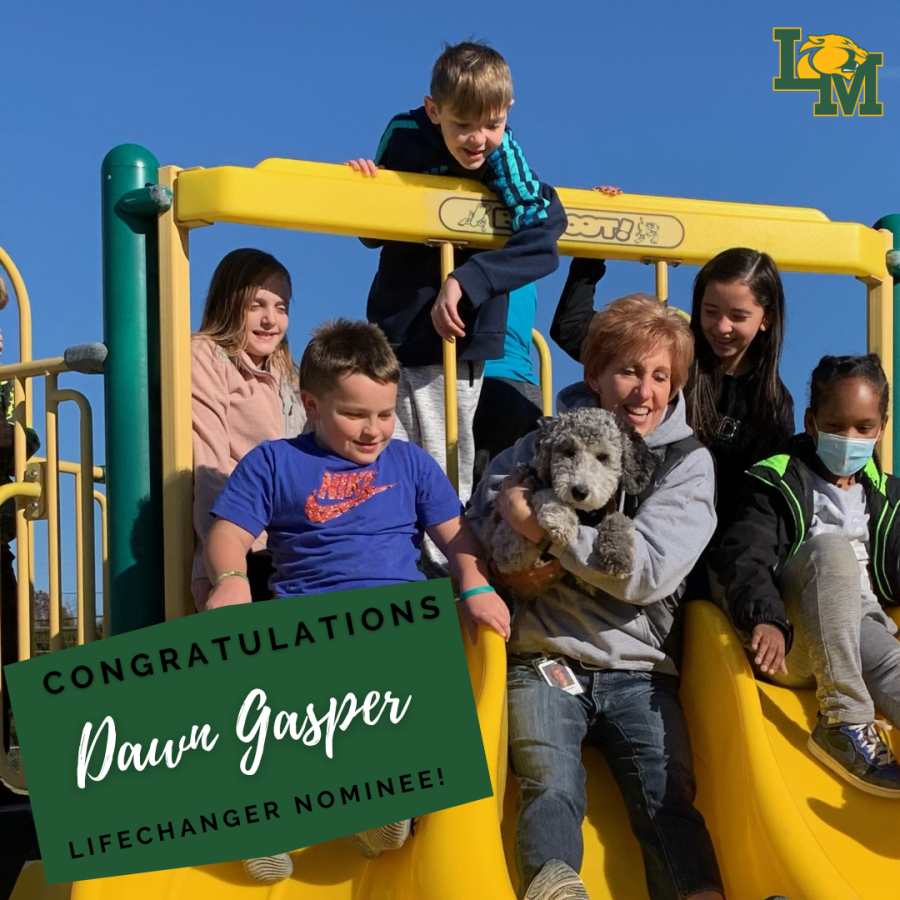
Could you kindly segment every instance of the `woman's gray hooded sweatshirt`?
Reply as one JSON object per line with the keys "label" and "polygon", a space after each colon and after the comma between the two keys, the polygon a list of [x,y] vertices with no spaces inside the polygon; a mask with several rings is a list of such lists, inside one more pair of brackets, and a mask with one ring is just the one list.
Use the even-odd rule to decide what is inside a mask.
{"label": "woman's gray hooded sweatshirt", "polygon": [[[672,620],[671,615],[647,617],[647,608],[676,594],[714,533],[716,522],[713,459],[706,448],[695,449],[670,471],[638,509],[634,519],[637,534],[634,573],[623,581],[599,572],[590,565],[596,530],[581,524],[576,539],[566,547],[554,545],[549,552],[559,558],[565,570],[602,589],[593,597],[577,589],[569,578],[547,586],[538,598],[516,603],[508,652],[512,655],[527,653],[562,654],[595,668],[629,670],[650,670],[677,675],[676,662],[661,648]],[[495,458],[479,485],[467,514],[477,529],[490,512],[500,484],[518,463],[532,461],[535,431]],[[648,446],[662,459],[666,446],[693,434],[685,419],[685,400],[679,391],[658,426],[645,439]],[[557,397],[557,411],[597,405],[596,399],[584,381],[565,388]]]}

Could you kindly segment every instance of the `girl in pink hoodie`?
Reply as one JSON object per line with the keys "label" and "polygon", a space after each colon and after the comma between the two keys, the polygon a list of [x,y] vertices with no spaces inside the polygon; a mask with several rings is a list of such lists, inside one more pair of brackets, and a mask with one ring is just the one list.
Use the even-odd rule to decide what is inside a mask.
{"label": "girl in pink hoodie", "polygon": [[[209,510],[242,455],[263,441],[299,435],[306,419],[298,395],[297,369],[286,340],[292,281],[286,268],[270,254],[250,248],[234,250],[225,256],[216,268],[210,284],[199,332],[192,337],[192,419],[193,425],[195,554],[192,575],[192,591],[197,609],[202,611],[211,588],[203,562],[203,546],[214,520]],[[269,598],[267,583],[271,566],[264,533],[254,544],[248,556],[248,575],[254,600]]]}

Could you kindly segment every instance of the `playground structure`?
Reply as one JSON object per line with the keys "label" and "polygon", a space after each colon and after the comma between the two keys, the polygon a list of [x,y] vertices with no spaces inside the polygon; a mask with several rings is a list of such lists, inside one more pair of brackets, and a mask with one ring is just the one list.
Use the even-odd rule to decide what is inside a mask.
{"label": "playground structure", "polygon": [[[274,159],[252,168],[181,169],[161,166],[145,149],[126,144],[111,151],[103,164],[104,313],[109,541],[104,623],[112,635],[190,613],[192,462],[191,458],[189,276],[190,231],[221,221],[440,245],[443,275],[452,271],[454,246],[499,247],[510,232],[503,206],[473,182],[388,172],[371,181],[343,166]],[[701,807],[713,835],[729,898],[753,900],[777,892],[802,900],[882,897],[900,880],[900,856],[893,843],[894,806],[844,785],[806,754],[805,741],[816,715],[813,694],[756,683],[736,637],[722,615],[707,603],[688,606],[682,694],[694,744]],[[293,879],[270,889],[250,885],[234,863],[79,883],[72,888],[73,898],[267,895],[300,898],[512,898],[515,782],[506,775],[505,648],[497,635],[483,632],[476,647],[465,645],[495,797],[425,817],[414,840],[401,850],[367,863],[340,841],[298,851]],[[833,222],[816,210],[629,195],[612,198],[593,192],[559,189],[569,220],[560,253],[654,264],[657,296],[666,302],[668,265],[700,265],[729,246],[750,246],[770,253],[782,270],[854,275],[866,286],[868,347],[879,354],[894,384],[895,289],[891,231],[900,242],[900,216],[888,216],[875,227]],[[33,567],[33,519],[46,516],[50,538],[51,650],[59,647],[58,472],[77,471],[80,520],[88,521],[97,471],[84,432],[89,407],[82,405],[82,451],[79,465],[57,461],[56,406],[77,392],[57,390],[57,375],[77,367],[84,354],[32,362],[27,292],[10,259],[0,254],[21,308],[20,363],[0,367],[0,378],[16,379],[16,483],[0,489],[0,501],[16,495],[21,656],[31,654],[30,601]],[[587,751],[589,803],[583,876],[594,900],[646,897],[641,859],[620,798],[603,759]],[[79,547],[79,641],[90,639],[94,586],[92,529],[83,527]],[[46,378],[46,462],[25,462],[25,426],[32,423],[31,381]],[[455,475],[455,355],[446,343],[448,470]],[[48,896],[37,866],[23,874],[15,898]],[[895,395],[892,423],[880,447],[886,470],[894,467],[898,401]],[[545,409],[550,405],[549,353],[539,338]],[[23,781],[0,757],[0,774]]]}

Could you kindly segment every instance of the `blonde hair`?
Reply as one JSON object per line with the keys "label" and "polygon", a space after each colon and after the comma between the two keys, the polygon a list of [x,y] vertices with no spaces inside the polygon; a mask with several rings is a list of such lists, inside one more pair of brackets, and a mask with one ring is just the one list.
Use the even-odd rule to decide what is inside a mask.
{"label": "blonde hair", "polygon": [[4,309],[7,305],[9,301],[9,294],[5,283],[2,277],[0,277],[0,310]]}
{"label": "blonde hair", "polygon": [[453,46],[447,45],[433,67],[430,88],[431,97],[439,109],[447,107],[458,115],[479,122],[499,113],[505,113],[512,104],[513,96],[512,78],[507,64],[501,55],[485,43],[467,41]]}
{"label": "blonde hair", "polygon": [[[199,332],[216,343],[237,366],[247,343],[246,328],[247,315],[258,290],[275,277],[284,278],[288,288],[288,300],[292,289],[290,276],[286,268],[273,256],[263,251],[251,248],[242,248],[230,252],[220,261],[213,274],[207,295]],[[277,348],[264,360],[263,369],[296,378],[297,369],[285,335]]]}
{"label": "blonde hair", "polygon": [[399,383],[400,365],[383,331],[376,325],[363,320],[350,320],[343,317],[326,321],[312,330],[311,339],[304,351],[300,366],[300,387],[315,394],[321,394],[333,389],[341,378],[348,375],[361,374],[380,384]]}
{"label": "blonde hair", "polygon": [[694,354],[694,341],[690,328],[678,311],[661,303],[655,297],[637,292],[615,300],[593,317],[582,350],[585,381],[595,380],[616,359],[640,356],[658,349],[668,349],[671,355],[671,382],[673,395],[685,385]]}

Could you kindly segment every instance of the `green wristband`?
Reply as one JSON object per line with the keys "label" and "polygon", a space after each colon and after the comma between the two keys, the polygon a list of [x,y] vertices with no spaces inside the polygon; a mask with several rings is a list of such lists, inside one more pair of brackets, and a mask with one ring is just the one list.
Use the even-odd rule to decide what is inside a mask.
{"label": "green wristband", "polygon": [[246,573],[238,570],[232,570],[220,574],[216,579],[215,586],[217,586],[224,579],[231,576],[236,576],[244,579],[249,585],[249,579]]}
{"label": "green wristband", "polygon": [[483,593],[494,592],[494,588],[490,585],[481,586],[469,589],[460,593],[459,598],[460,602],[467,600],[473,596]]}

